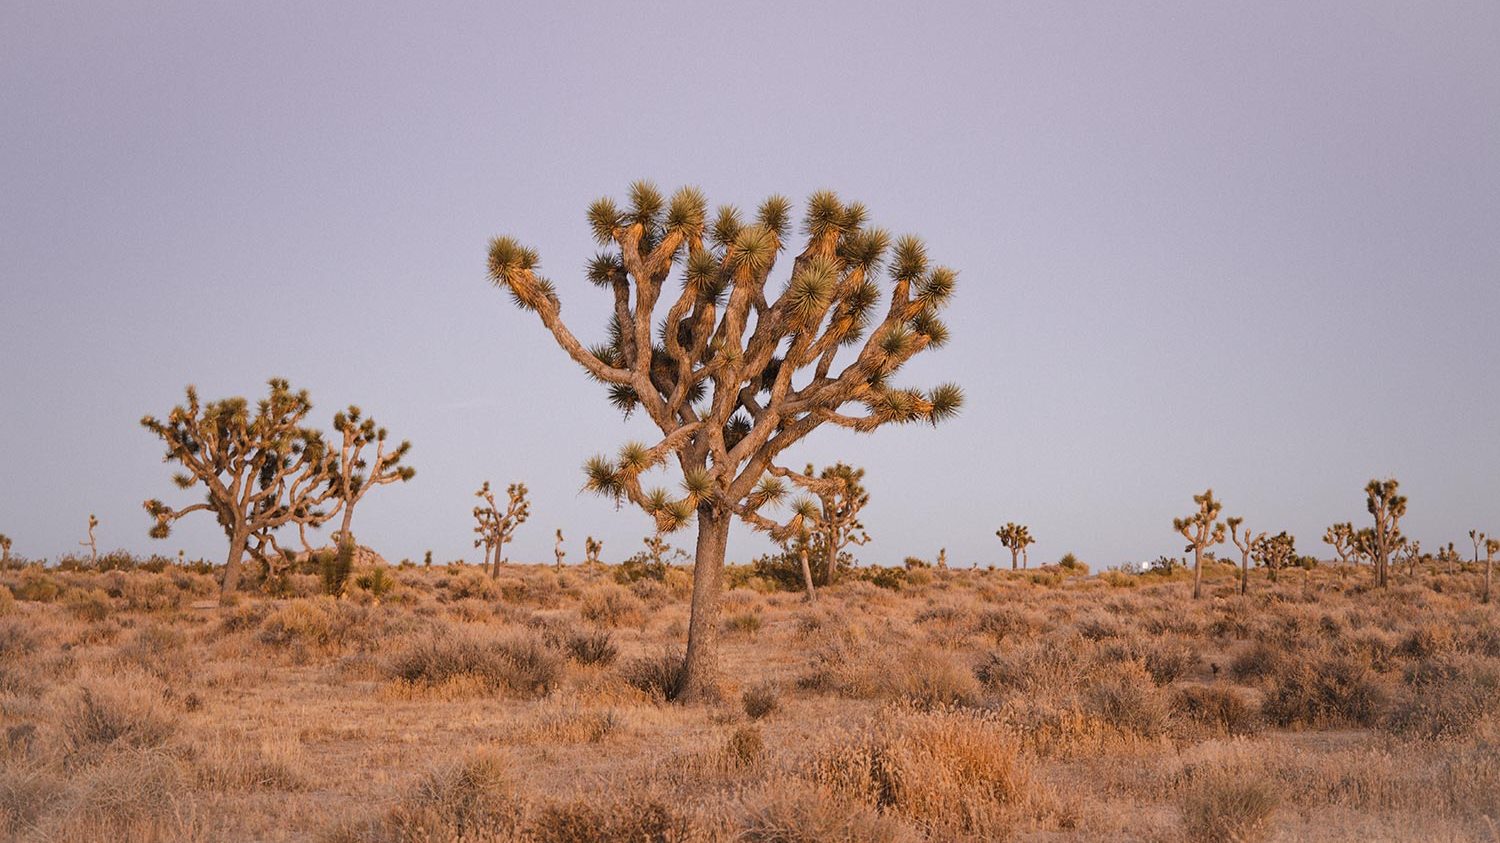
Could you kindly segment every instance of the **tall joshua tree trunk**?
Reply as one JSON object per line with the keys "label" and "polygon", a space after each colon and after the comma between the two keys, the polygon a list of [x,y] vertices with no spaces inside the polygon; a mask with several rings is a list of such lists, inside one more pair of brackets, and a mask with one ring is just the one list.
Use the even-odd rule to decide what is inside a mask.
{"label": "tall joshua tree trunk", "polygon": [[677,691],[676,697],[692,700],[709,698],[717,693],[718,660],[716,646],[722,575],[732,514],[706,504],[698,508],[698,526],[690,620],[686,656]]}
{"label": "tall joshua tree trunk", "polygon": [[220,595],[220,604],[226,603],[229,595],[234,593],[238,585],[239,571],[248,543],[249,535],[241,530],[231,534],[230,543]]}
{"label": "tall joshua tree trunk", "polygon": [[799,549],[799,554],[805,589],[806,596],[809,602],[814,602],[816,599],[813,580],[809,560],[809,554],[805,541]]}

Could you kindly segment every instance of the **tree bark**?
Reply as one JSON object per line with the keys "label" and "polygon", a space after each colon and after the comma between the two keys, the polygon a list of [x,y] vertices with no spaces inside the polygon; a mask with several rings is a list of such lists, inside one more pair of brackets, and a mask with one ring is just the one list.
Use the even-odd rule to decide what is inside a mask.
{"label": "tree bark", "polygon": [[1489,555],[1486,561],[1484,587],[1482,599],[1483,603],[1488,604],[1491,599],[1491,588],[1493,565],[1493,556]]}
{"label": "tree bark", "polygon": [[805,544],[800,550],[800,554],[801,568],[803,576],[806,596],[809,602],[815,602],[816,598],[813,579],[809,562],[809,555]]}
{"label": "tree bark", "polygon": [[248,541],[248,535],[238,534],[231,537],[230,545],[225,567],[224,578],[221,588],[219,601],[221,605],[226,605],[237,588],[239,576],[239,569]]}
{"label": "tree bark", "polygon": [[497,579],[500,571],[500,564],[504,541],[496,542],[490,574],[492,579]]}
{"label": "tree bark", "polygon": [[[837,559],[837,542],[829,540],[826,550],[826,568],[824,580],[824,585],[829,586],[834,582]],[[828,538],[832,539],[832,535]]]}
{"label": "tree bark", "polygon": [[1194,552],[1193,583],[1193,599],[1201,599],[1201,566],[1202,548],[1195,545]]}
{"label": "tree bark", "polygon": [[1246,595],[1248,591],[1248,574],[1249,552],[1242,553],[1241,588],[1241,592],[1242,596]]}
{"label": "tree bark", "polygon": [[1012,571],[1018,570],[1018,560],[1019,556],[1018,551],[1014,548],[1011,549],[1012,557]]}
{"label": "tree bark", "polygon": [[705,505],[698,510],[698,534],[694,565],[694,575],[687,649],[675,699],[684,702],[712,701],[718,697],[718,665],[717,638],[722,578],[731,514]]}

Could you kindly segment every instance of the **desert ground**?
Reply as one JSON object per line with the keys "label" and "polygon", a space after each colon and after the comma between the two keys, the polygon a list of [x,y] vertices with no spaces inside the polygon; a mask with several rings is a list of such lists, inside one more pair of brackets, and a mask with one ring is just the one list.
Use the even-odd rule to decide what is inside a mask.
{"label": "desert ground", "polygon": [[316,573],[290,573],[268,594],[247,593],[221,608],[208,570],[115,557],[114,570],[62,570],[18,563],[0,577],[0,838],[28,841],[143,840],[469,841],[1496,840],[1500,825],[1500,614],[1477,599],[1481,576],[1471,565],[1400,568],[1388,590],[1374,589],[1369,569],[1332,566],[1253,574],[1243,597],[1232,565],[1210,565],[1204,599],[1192,601],[1183,573],[1085,573],[1085,569],[854,569],[811,602],[742,566],[731,567],[722,618],[722,700],[692,707],[666,700],[688,622],[689,571],[506,565],[497,578],[471,565],[358,569],[341,597],[326,596]]}

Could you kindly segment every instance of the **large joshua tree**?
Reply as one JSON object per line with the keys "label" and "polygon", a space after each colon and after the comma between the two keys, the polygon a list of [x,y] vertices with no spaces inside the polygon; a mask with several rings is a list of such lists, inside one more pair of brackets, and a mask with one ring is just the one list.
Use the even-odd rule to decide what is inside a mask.
{"label": "large joshua tree", "polygon": [[252,414],[248,401],[240,396],[202,404],[194,387],[186,387],[186,402],[173,408],[164,421],[148,415],[140,423],[167,444],[164,461],[178,463],[184,470],[173,477],[182,490],[201,484],[206,490],[205,500],[178,509],[152,498],[143,504],[155,522],[149,533],[154,538],[166,538],[174,521],[199,510],[214,513],[229,542],[220,600],[227,600],[237,587],[240,565],[247,550],[261,558],[268,545],[279,556],[273,532],[286,524],[321,523],[323,513],[317,508],[332,496],[339,458],[326,447],[320,432],[302,425],[312,406],[306,390],[294,392],[283,378],[270,380],[268,397],[259,401]]}
{"label": "large joshua tree", "polygon": [[1204,550],[1222,543],[1225,535],[1225,524],[1216,520],[1222,509],[1222,504],[1214,498],[1212,490],[1208,489],[1202,494],[1192,496],[1199,509],[1185,518],[1176,518],[1173,522],[1173,529],[1182,534],[1188,543],[1185,550],[1194,552],[1193,581],[1193,599],[1201,598],[1201,563]]}
{"label": "large joshua tree", "polygon": [[1375,564],[1377,585],[1383,588],[1388,587],[1388,567],[1390,555],[1400,544],[1402,540],[1398,522],[1405,515],[1407,507],[1407,497],[1398,494],[1399,481],[1392,478],[1385,480],[1372,479],[1366,486],[1367,510],[1374,520],[1372,551]]}
{"label": "large joshua tree", "polygon": [[1026,553],[1027,547],[1035,541],[1030,533],[1027,525],[1018,524],[1014,522],[1009,522],[995,533],[1012,555],[1012,570],[1017,570],[1018,559]]}
{"label": "large joshua tree", "polygon": [[[603,251],[590,263],[586,278],[613,298],[605,342],[587,348],[562,320],[560,297],[551,282],[537,274],[538,254],[507,236],[490,244],[489,275],[523,309],[534,312],[564,351],[605,387],[620,411],[645,413],[663,435],[655,445],[628,444],[612,459],[600,455],[587,462],[587,489],[635,503],[669,531],[698,520],[693,591],[686,657],[676,692],[684,700],[713,697],[718,669],[716,641],[722,572],[730,523],[737,517],[768,531],[778,525],[755,512],[752,497],[785,450],[825,423],[865,433],[888,423],[938,422],[957,413],[963,393],[951,383],[928,391],[895,386],[891,379],[912,356],[945,343],[949,332],[938,316],[953,294],[957,273],[931,263],[919,238],[893,238],[868,224],[866,208],[823,191],[810,197],[802,224],[806,242],[777,293],[770,277],[791,233],[791,202],[780,196],[769,198],[750,219],[725,205],[710,222],[704,197],[696,188],[679,189],[668,201],[648,183],[635,183],[625,208],[605,197],[589,207],[589,223]],[[641,475],[671,459],[680,473],[681,494],[643,489]],[[879,269],[887,268],[892,288],[885,313],[876,314]]]}
{"label": "large joshua tree", "polygon": [[1266,533],[1262,532],[1257,536],[1247,528],[1242,539],[1237,529],[1243,524],[1243,517],[1229,517],[1226,522],[1229,528],[1231,539],[1242,555],[1240,586],[1241,595],[1245,595],[1248,591],[1248,571],[1251,555],[1257,542],[1266,537]]}

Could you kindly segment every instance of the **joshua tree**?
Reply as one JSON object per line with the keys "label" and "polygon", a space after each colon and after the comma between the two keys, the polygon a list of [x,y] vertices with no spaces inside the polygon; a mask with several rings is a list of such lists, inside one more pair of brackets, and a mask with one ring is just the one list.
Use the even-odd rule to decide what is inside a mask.
{"label": "joshua tree", "polygon": [[[527,498],[527,487],[522,483],[512,483],[507,487],[508,503],[506,511],[501,514],[488,480],[475,495],[485,501],[483,505],[474,507],[473,513],[478,523],[474,531],[480,535],[474,545],[485,549],[485,566],[489,568],[492,578],[498,577],[503,556],[503,547],[512,537],[518,526],[526,521],[529,516],[529,502]],[[490,557],[493,551],[493,565]]]}
{"label": "joshua tree", "polygon": [[565,554],[563,547],[564,538],[562,530],[558,528],[555,535],[555,547],[554,552],[556,561],[555,566],[558,570],[561,570]]}
{"label": "joshua tree", "polygon": [[1201,598],[1201,563],[1204,550],[1222,543],[1225,536],[1225,523],[1216,521],[1222,509],[1222,503],[1215,500],[1211,488],[1200,495],[1194,495],[1193,500],[1198,506],[1198,511],[1187,517],[1174,519],[1173,528],[1188,540],[1185,550],[1194,552],[1193,581],[1193,599]]}
{"label": "joshua tree", "polygon": [[0,567],[8,566],[9,558],[9,553],[12,546],[12,540],[4,534],[0,534]]}
{"label": "joshua tree", "polygon": [[1470,530],[1468,534],[1474,547],[1474,562],[1476,565],[1480,562],[1479,556],[1481,547],[1485,545],[1487,538],[1485,532],[1474,530]]}
{"label": "joshua tree", "polygon": [[1399,482],[1392,478],[1382,481],[1374,478],[1366,485],[1367,510],[1374,519],[1372,551],[1376,569],[1377,584],[1383,588],[1388,587],[1388,562],[1391,553],[1401,542],[1399,520],[1406,514],[1407,498],[1397,494]]}
{"label": "joshua tree", "polygon": [[[943,345],[949,333],[938,317],[955,287],[956,272],[930,265],[922,242],[913,236],[892,242],[887,232],[866,226],[866,208],[823,191],[809,198],[803,228],[808,238],[779,294],[768,290],[770,275],[790,232],[791,202],[780,196],[766,200],[749,223],[732,207],[722,207],[710,223],[703,194],[687,187],[667,200],[650,184],[636,183],[623,210],[608,198],[593,203],[587,216],[604,251],[591,262],[587,279],[614,299],[605,342],[587,349],[561,320],[561,301],[552,283],[536,274],[538,254],[507,236],[490,242],[489,275],[523,309],[533,311],[567,354],[608,389],[612,402],[626,414],[639,409],[660,429],[663,438],[654,446],[627,444],[614,459],[597,456],[587,463],[587,489],[639,505],[666,531],[683,527],[696,515],[698,536],[686,657],[675,696],[685,700],[711,698],[716,687],[718,614],[728,531],[736,516],[767,532],[781,527],[754,510],[773,495],[754,495],[782,453],[825,422],[864,433],[889,423],[938,422],[957,413],[963,393],[951,383],[927,392],[893,385],[893,376],[913,355]],[[681,474],[682,496],[643,490],[640,475],[674,457]],[[880,295],[875,273],[886,264],[892,283],[889,308],[881,316],[872,314]],[[681,265],[680,292],[667,285],[675,266]]]}
{"label": "joshua tree", "polygon": [[1256,562],[1267,569],[1269,577],[1274,581],[1278,571],[1289,566],[1296,559],[1295,538],[1284,531],[1274,536],[1268,536],[1264,533],[1256,540],[1252,548],[1252,555]]}
{"label": "joshua tree", "polygon": [[1029,532],[1029,526],[1009,522],[995,533],[1012,555],[1012,570],[1017,570],[1018,557],[1025,554],[1027,547],[1035,541]]}
{"label": "joshua tree", "polygon": [[[338,472],[334,485],[333,504],[325,519],[330,519],[342,512],[342,521],[337,537],[340,553],[344,553],[346,544],[351,555],[354,545],[351,525],[355,507],[370,490],[381,485],[408,481],[415,475],[415,469],[399,464],[412,447],[410,441],[403,441],[391,450],[387,450],[387,429],[377,425],[373,418],[363,417],[360,407],[352,405],[344,411],[334,414],[333,429],[343,437],[338,452]],[[363,452],[372,444],[376,448],[373,460],[367,458]],[[307,546],[304,533],[303,544]]]}
{"label": "joshua tree", "polygon": [[946,551],[946,547],[941,548],[937,557],[937,567],[941,570],[948,570]]}
{"label": "joshua tree", "polygon": [[[795,474],[773,467],[773,474],[786,478],[810,495],[808,507],[801,506],[801,500],[794,507],[793,519],[809,533],[803,552],[810,553],[815,551],[823,558],[816,578],[824,585],[831,585],[837,577],[840,556],[847,546],[865,544],[871,539],[858,515],[869,500],[869,495],[862,483],[865,471],[839,462],[814,475],[814,467],[809,463],[802,474]],[[750,498],[759,506],[780,499],[786,488],[775,479],[767,479]],[[770,527],[773,538],[791,528],[790,524]],[[766,529],[763,516],[757,526]]]}
{"label": "joshua tree", "polygon": [[432,564],[432,551],[429,549],[425,551],[423,563],[424,568],[430,568]]}
{"label": "joshua tree", "polygon": [[818,506],[811,499],[802,498],[793,506],[794,514],[789,524],[774,534],[781,537],[784,551],[798,555],[805,588],[805,598],[810,602],[816,602],[816,591],[809,561],[810,547],[812,543],[812,533],[819,516]]}
{"label": "joshua tree", "polygon": [[602,551],[603,543],[591,536],[587,536],[585,544],[586,562],[587,565],[602,565],[600,555]]}
{"label": "joshua tree", "polygon": [[1263,532],[1256,536],[1248,528],[1242,540],[1238,533],[1238,527],[1244,522],[1242,517],[1230,517],[1227,521],[1232,541],[1242,554],[1241,577],[1241,595],[1248,594],[1248,571],[1251,553],[1257,542],[1265,538],[1267,533]]}
{"label": "joshua tree", "polygon": [[1331,525],[1324,534],[1323,541],[1333,547],[1341,563],[1346,565],[1353,561],[1358,563],[1358,553],[1356,545],[1356,532],[1351,522],[1344,522]]}
{"label": "joshua tree", "polygon": [[333,496],[339,457],[327,449],[319,432],[301,425],[312,406],[305,390],[293,393],[285,379],[269,380],[269,397],[258,402],[253,415],[245,398],[230,398],[201,405],[195,387],[186,387],[186,404],[174,407],[164,422],[147,415],[140,423],[166,443],[165,461],[177,462],[185,469],[173,478],[182,490],[201,484],[207,491],[205,501],[176,509],[154,498],[143,505],[155,522],[149,533],[154,538],[166,538],[174,521],[199,510],[214,513],[229,542],[220,601],[228,599],[237,586],[240,564],[247,550],[261,559],[267,545],[281,557],[272,532],[286,524],[319,524],[324,515],[316,508]]}
{"label": "joshua tree", "polygon": [[1482,602],[1488,604],[1490,601],[1494,556],[1500,552],[1500,540],[1492,539],[1487,539],[1485,544],[1486,554],[1485,575]]}
{"label": "joshua tree", "polygon": [[91,567],[97,567],[97,547],[95,533],[96,528],[99,523],[95,515],[91,513],[88,519],[87,532],[88,538],[79,542],[81,546],[90,548],[90,561]]}
{"label": "joshua tree", "polygon": [[1412,540],[1403,541],[1400,551],[1400,560],[1406,562],[1408,569],[1408,578],[1415,577],[1416,568],[1422,557],[1420,542]]}

